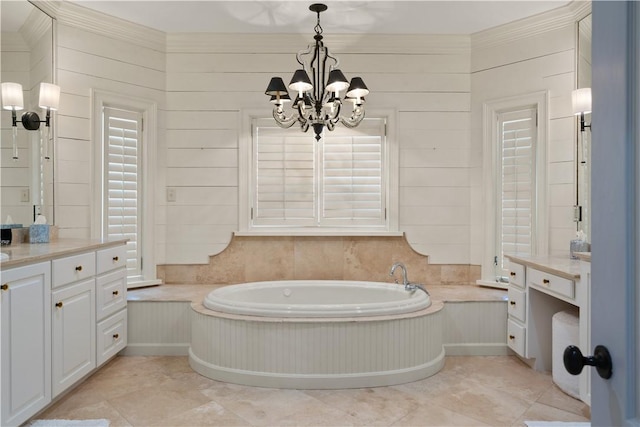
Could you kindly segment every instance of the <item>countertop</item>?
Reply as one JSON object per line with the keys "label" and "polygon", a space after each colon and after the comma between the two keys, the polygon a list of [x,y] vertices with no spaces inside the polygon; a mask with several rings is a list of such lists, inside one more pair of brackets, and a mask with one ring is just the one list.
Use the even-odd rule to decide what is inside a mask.
{"label": "countertop", "polygon": [[[177,301],[198,303],[202,302],[207,294],[214,289],[228,285],[210,284],[166,284],[162,285],[128,290],[127,295],[128,302],[157,301]],[[433,300],[452,302],[491,301],[507,301],[507,291],[505,290],[484,287],[476,285],[433,285],[431,286],[425,286],[430,293]]]}
{"label": "countertop", "polygon": [[552,274],[571,280],[578,280],[580,277],[580,259],[572,259],[569,257],[559,257],[540,255],[536,256],[528,255],[506,254],[505,255],[508,259],[516,263],[521,264]]}
{"label": "countertop", "polygon": [[58,239],[49,243],[36,243],[32,244],[28,243],[13,244],[0,247],[0,252],[8,255],[9,259],[0,260],[0,270],[28,264],[41,261],[46,261],[57,258],[108,247],[120,245],[126,243],[126,239],[113,240],[97,239]]}

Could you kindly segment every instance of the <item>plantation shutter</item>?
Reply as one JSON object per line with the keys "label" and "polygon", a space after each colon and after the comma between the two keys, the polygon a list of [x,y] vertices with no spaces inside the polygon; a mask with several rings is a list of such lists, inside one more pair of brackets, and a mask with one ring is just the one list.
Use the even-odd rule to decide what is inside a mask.
{"label": "plantation shutter", "polygon": [[139,248],[141,225],[140,163],[141,131],[142,118],[141,113],[106,107],[103,110],[104,119],[105,163],[105,183],[106,203],[103,222],[105,228],[104,232],[107,238],[123,238],[130,239],[127,243],[127,271],[129,277],[141,275],[141,256]]}
{"label": "plantation shutter", "polygon": [[351,227],[385,225],[384,174],[384,121],[379,119],[364,120],[357,129],[340,128],[330,132],[326,132],[322,141],[322,184],[321,189],[322,201],[321,222],[327,225]]}
{"label": "plantation shutter", "polygon": [[497,247],[501,248],[498,257],[502,270],[506,267],[503,253],[515,253],[529,255],[533,253],[533,241],[535,218],[535,174],[536,108],[500,113],[498,117],[499,134],[501,139],[501,152],[500,167],[501,177],[498,194],[500,198],[498,217],[499,221],[498,228],[500,241]]}
{"label": "plantation shutter", "polygon": [[298,128],[284,129],[277,126],[272,119],[253,119],[253,163],[252,226],[264,227],[386,227],[385,164],[385,119],[365,119],[355,130],[338,125],[334,131],[325,131],[321,140],[316,142],[312,133],[301,133]]}
{"label": "plantation shutter", "polygon": [[255,184],[253,222],[257,225],[288,226],[308,226],[314,224],[316,207],[314,166],[315,160],[315,140],[307,134],[279,128],[272,119],[258,119],[258,125],[254,127],[257,142],[254,146],[255,168]]}

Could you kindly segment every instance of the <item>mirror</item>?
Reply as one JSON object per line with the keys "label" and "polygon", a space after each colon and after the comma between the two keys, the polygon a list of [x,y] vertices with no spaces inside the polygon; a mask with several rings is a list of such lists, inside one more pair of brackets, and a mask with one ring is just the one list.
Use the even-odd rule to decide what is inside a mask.
{"label": "mirror", "polygon": [[[0,3],[1,26],[0,65],[1,81],[20,83],[23,89],[24,110],[17,112],[17,139],[14,147],[11,112],[2,109],[0,125],[0,175],[0,223],[5,224],[10,214],[13,224],[21,224],[26,227],[33,223],[35,213],[45,215],[49,224],[54,224],[53,211],[54,196],[53,191],[53,141],[42,125],[38,131],[27,131],[20,122],[20,116],[26,111],[35,111],[43,121],[44,112],[38,106],[39,87],[41,82],[53,83],[53,19],[26,0],[4,2]],[[17,157],[14,152],[17,145]]]}
{"label": "mirror", "polygon": [[[577,229],[584,231],[587,237],[587,241],[591,241],[590,224],[590,181],[591,128],[587,127],[583,132],[578,122],[577,135],[577,175],[578,179],[576,197],[577,195],[578,219]],[[591,88],[592,84],[591,74],[592,70],[591,61],[592,18],[591,13],[578,22],[577,77],[577,88]],[[587,113],[584,120],[586,124],[591,124],[591,113]]]}

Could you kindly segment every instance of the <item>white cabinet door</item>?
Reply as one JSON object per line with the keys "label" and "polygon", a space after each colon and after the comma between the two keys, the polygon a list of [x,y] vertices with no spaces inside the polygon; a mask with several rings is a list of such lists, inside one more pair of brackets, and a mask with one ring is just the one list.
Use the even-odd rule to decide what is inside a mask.
{"label": "white cabinet door", "polygon": [[51,402],[51,337],[50,333],[51,317],[50,307],[51,267],[49,262],[1,271],[2,290],[0,291],[1,309],[1,426],[18,426]]}
{"label": "white cabinet door", "polygon": [[95,279],[92,278],[60,289],[52,293],[52,358],[53,398],[95,368]]}

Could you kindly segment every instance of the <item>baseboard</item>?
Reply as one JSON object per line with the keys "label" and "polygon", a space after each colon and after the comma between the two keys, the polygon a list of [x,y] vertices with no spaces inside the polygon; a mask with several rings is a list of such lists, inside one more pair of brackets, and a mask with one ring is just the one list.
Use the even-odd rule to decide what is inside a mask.
{"label": "baseboard", "polygon": [[119,354],[123,356],[188,356],[190,344],[188,343],[174,344],[137,344],[128,344],[126,348],[122,350]]}
{"label": "baseboard", "polygon": [[512,353],[506,343],[480,343],[458,344],[447,344],[443,344],[447,356],[497,356],[510,355]]}

